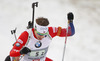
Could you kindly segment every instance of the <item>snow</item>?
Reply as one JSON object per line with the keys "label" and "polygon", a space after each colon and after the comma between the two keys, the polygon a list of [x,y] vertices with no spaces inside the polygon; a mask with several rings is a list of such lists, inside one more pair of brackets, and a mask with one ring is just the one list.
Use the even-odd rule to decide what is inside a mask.
{"label": "snow", "polygon": [[[33,0],[0,0],[0,35],[0,54],[0,61],[3,61],[5,58],[9,53],[12,47],[14,47],[11,45],[15,42],[14,35],[11,35],[11,30],[15,29],[16,26],[17,28],[17,33],[16,31],[17,38],[26,28],[28,20],[29,22],[32,18],[32,10],[31,5],[32,3],[37,1],[39,2],[39,6],[35,11],[35,18],[43,16],[44,17],[48,18],[50,22],[50,26],[58,27],[59,26],[63,27],[67,27],[67,21],[66,14],[71,11],[72,12],[74,13],[75,17],[74,21],[75,29],[75,35],[71,37],[68,38],[67,41],[65,57],[65,61],[100,61],[100,41],[100,36],[99,34],[100,30],[99,25],[100,27],[100,18],[99,20],[100,12],[100,0]],[[62,59],[63,50],[64,46],[64,42],[65,38],[55,37],[52,41],[51,46],[50,44],[49,50],[47,56],[51,58],[55,61],[61,61]]]}

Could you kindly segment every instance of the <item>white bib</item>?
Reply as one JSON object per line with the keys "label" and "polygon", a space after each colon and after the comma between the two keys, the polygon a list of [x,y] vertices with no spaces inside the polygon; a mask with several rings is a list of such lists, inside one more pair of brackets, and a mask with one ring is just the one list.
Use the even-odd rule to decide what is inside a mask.
{"label": "white bib", "polygon": [[33,35],[33,31],[32,34],[31,33],[30,38],[26,46],[27,47],[32,50],[31,51],[31,52],[27,54],[23,57],[23,60],[27,60],[30,61],[38,59],[40,59],[40,61],[42,61],[46,58],[46,54],[48,50],[48,48],[50,44],[51,40],[50,37],[46,36],[48,37],[45,37],[41,40],[40,41],[42,45],[40,45],[42,46],[38,48],[35,46],[36,44],[39,40],[37,40]]}

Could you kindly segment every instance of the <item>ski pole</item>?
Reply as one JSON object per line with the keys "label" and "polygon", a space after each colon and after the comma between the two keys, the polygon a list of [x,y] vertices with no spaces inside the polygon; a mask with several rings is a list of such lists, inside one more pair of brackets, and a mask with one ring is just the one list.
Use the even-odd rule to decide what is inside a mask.
{"label": "ski pole", "polygon": [[16,34],[16,29],[18,28],[13,29],[15,30],[11,30],[11,34],[13,35],[14,34],[15,39],[17,42],[17,38],[15,32]]}
{"label": "ski pole", "polygon": [[62,61],[64,61],[64,59],[66,47],[67,38],[68,32],[69,23],[73,21],[74,17],[73,13],[71,12],[70,11],[67,15],[68,22],[66,32],[67,30],[66,34],[64,46],[63,53]]}
{"label": "ski pole", "polygon": [[32,21],[29,21],[28,24],[27,29],[33,28],[34,26],[34,18],[35,10],[35,6],[38,7],[38,2],[34,2],[33,4],[32,2],[32,7],[33,11],[32,16]]}
{"label": "ski pole", "polygon": [[64,46],[63,53],[62,61],[64,61],[65,52],[66,48],[67,36],[68,30],[68,26],[67,24],[67,28],[66,31],[67,29],[65,40]]}
{"label": "ski pole", "polygon": [[32,4],[33,11],[32,18],[32,26],[33,24],[32,29],[34,26],[34,16],[35,10],[35,6],[38,7],[38,2],[36,2]]}

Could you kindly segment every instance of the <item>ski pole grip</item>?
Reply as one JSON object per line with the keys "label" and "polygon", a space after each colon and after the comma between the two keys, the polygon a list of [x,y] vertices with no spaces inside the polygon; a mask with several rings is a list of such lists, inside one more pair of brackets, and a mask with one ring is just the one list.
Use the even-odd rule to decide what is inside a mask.
{"label": "ski pole grip", "polygon": [[32,4],[32,8],[34,8],[34,6],[38,7],[38,2],[36,2]]}
{"label": "ski pole grip", "polygon": [[72,12],[69,12],[67,15],[68,20],[73,20],[74,18],[74,16]]}
{"label": "ski pole grip", "polygon": [[13,30],[11,30],[11,34],[13,34]]}

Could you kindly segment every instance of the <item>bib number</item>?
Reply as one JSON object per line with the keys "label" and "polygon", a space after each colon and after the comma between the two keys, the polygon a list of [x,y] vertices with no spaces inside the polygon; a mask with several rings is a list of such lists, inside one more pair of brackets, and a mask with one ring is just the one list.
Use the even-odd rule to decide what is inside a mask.
{"label": "bib number", "polygon": [[36,57],[40,57],[45,55],[46,51],[44,50],[40,50],[42,51],[31,51],[30,55],[28,56]]}
{"label": "bib number", "polygon": [[31,60],[32,59],[40,59],[44,57],[45,57],[45,56],[47,52],[48,48],[43,48],[45,49],[35,50],[31,50],[30,54],[29,52],[28,55]]}

